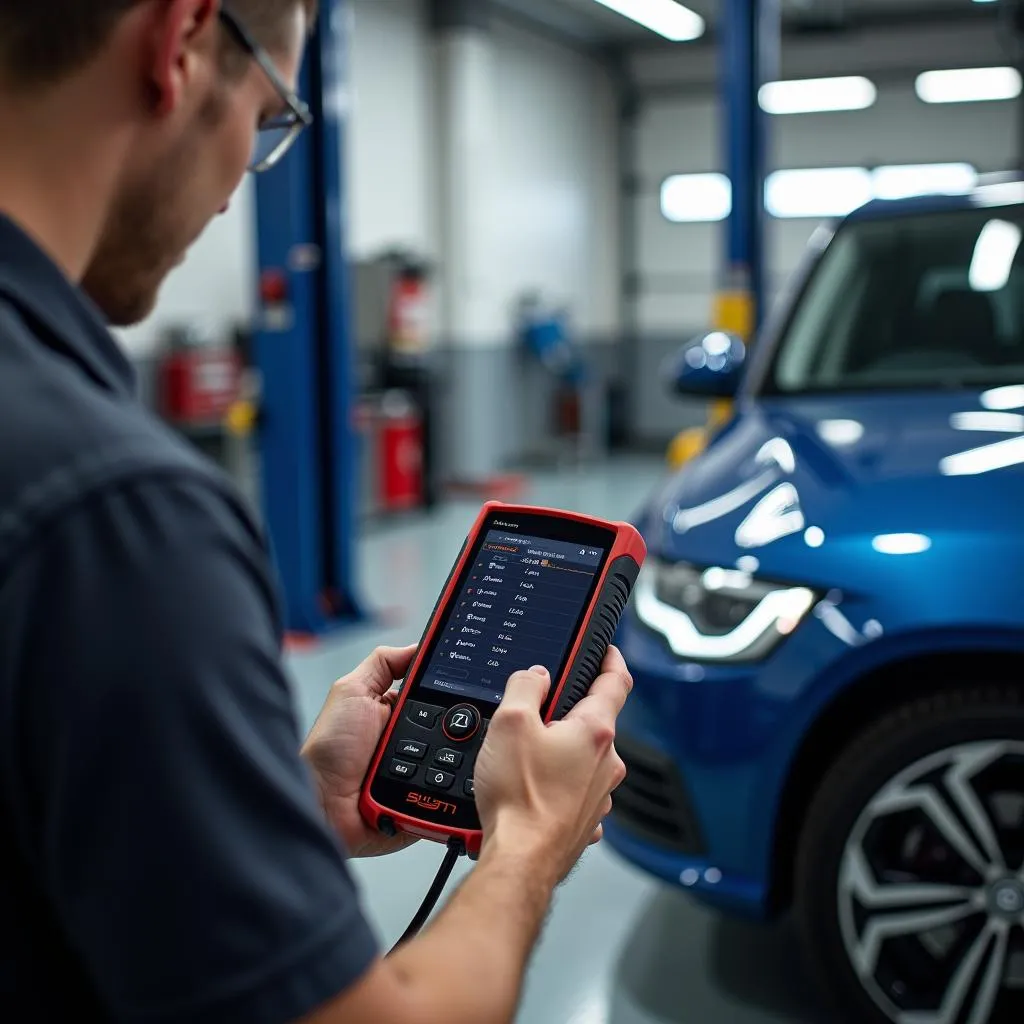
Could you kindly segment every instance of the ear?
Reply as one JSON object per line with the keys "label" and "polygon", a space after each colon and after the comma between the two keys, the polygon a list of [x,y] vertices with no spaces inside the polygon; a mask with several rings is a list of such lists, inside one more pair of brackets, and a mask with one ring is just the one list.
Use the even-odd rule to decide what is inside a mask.
{"label": "ear", "polygon": [[179,108],[189,87],[194,81],[203,62],[216,59],[220,0],[164,0],[155,6],[148,28],[147,71],[154,98],[153,111],[158,117],[166,117]]}

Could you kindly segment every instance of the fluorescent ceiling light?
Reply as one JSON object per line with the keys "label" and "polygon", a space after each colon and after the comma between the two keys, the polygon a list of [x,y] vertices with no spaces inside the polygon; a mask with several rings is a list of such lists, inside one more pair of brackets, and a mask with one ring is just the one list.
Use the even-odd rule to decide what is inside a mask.
{"label": "fluorescent ceiling light", "polygon": [[830,111],[861,110],[871,107],[877,99],[877,88],[869,79],[859,76],[841,77],[770,82],[761,87],[759,94],[760,105],[768,114],[782,115]]}
{"label": "fluorescent ceiling light", "polygon": [[600,4],[675,42],[692,41],[704,35],[706,28],[706,23],[700,15],[674,0],[595,0]]}
{"label": "fluorescent ceiling light", "polygon": [[732,208],[732,189],[730,180],[725,174],[711,173],[674,175],[666,179],[662,186],[661,200],[662,212],[666,219],[676,223],[697,222],[715,222],[724,220],[730,215]]}
{"label": "fluorescent ceiling light", "polygon": [[847,215],[873,198],[872,174],[865,168],[848,167],[778,171],[769,176],[766,187],[766,205],[769,213],[777,218],[836,217]]}
{"label": "fluorescent ceiling light", "polygon": [[1023,89],[1021,75],[1014,67],[997,67],[961,69],[925,72],[916,79],[916,91],[922,101],[933,104],[1006,100],[1017,98]]}
{"label": "fluorescent ceiling light", "polygon": [[1002,290],[1008,283],[1022,239],[1022,229],[1013,223],[996,219],[990,221],[982,228],[977,241],[969,273],[970,288],[978,292],[996,292]]}
{"label": "fluorescent ceiling light", "polygon": [[971,191],[977,184],[978,172],[972,165],[965,163],[939,163],[931,164],[885,166],[876,168],[873,172],[874,196],[879,199],[900,199],[922,194],[957,194]]}
{"label": "fluorescent ceiling light", "polygon": [[[871,170],[859,167],[794,169],[780,170],[770,175],[766,184],[765,203],[770,214],[778,218],[825,218],[845,216],[872,199],[892,200],[927,194],[964,194],[976,188],[979,178],[978,170],[969,163],[937,163],[882,166]],[[678,223],[704,223],[722,221],[731,215],[733,203],[731,180],[718,172],[672,175],[662,183],[661,208],[666,219]],[[821,232],[822,242],[831,237],[831,232]],[[1001,241],[1006,242],[1005,231]]]}

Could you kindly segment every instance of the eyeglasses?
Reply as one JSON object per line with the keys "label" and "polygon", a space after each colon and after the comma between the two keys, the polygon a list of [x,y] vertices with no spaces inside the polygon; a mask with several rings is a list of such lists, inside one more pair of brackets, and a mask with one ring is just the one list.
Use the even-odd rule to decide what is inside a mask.
{"label": "eyeglasses", "polygon": [[286,85],[266,50],[258,44],[237,17],[222,6],[220,10],[221,21],[239,46],[253,58],[268,77],[287,109],[281,114],[260,125],[249,170],[254,173],[261,173],[274,167],[287,153],[304,130],[313,124],[313,117],[308,106]]}

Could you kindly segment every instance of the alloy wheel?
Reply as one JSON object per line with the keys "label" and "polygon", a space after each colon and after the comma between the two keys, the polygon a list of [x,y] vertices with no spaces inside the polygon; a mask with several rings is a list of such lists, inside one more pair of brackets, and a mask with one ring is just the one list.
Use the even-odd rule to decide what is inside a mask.
{"label": "alloy wheel", "polygon": [[995,740],[954,746],[916,762],[881,788],[862,811],[845,845],[839,871],[838,906],[842,937],[847,957],[865,990],[894,1024],[987,1024],[1012,1001],[1016,1020],[1024,997],[1024,743]]}

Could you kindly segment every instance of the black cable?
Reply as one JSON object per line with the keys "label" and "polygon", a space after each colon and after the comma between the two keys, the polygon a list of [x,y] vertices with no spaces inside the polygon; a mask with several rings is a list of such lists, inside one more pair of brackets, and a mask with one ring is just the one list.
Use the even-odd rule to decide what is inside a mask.
{"label": "black cable", "polygon": [[441,896],[460,856],[465,854],[465,848],[461,840],[452,837],[447,844],[447,851],[440,867],[422,904],[405,932],[391,950],[392,953],[402,945],[416,936],[429,918]]}

